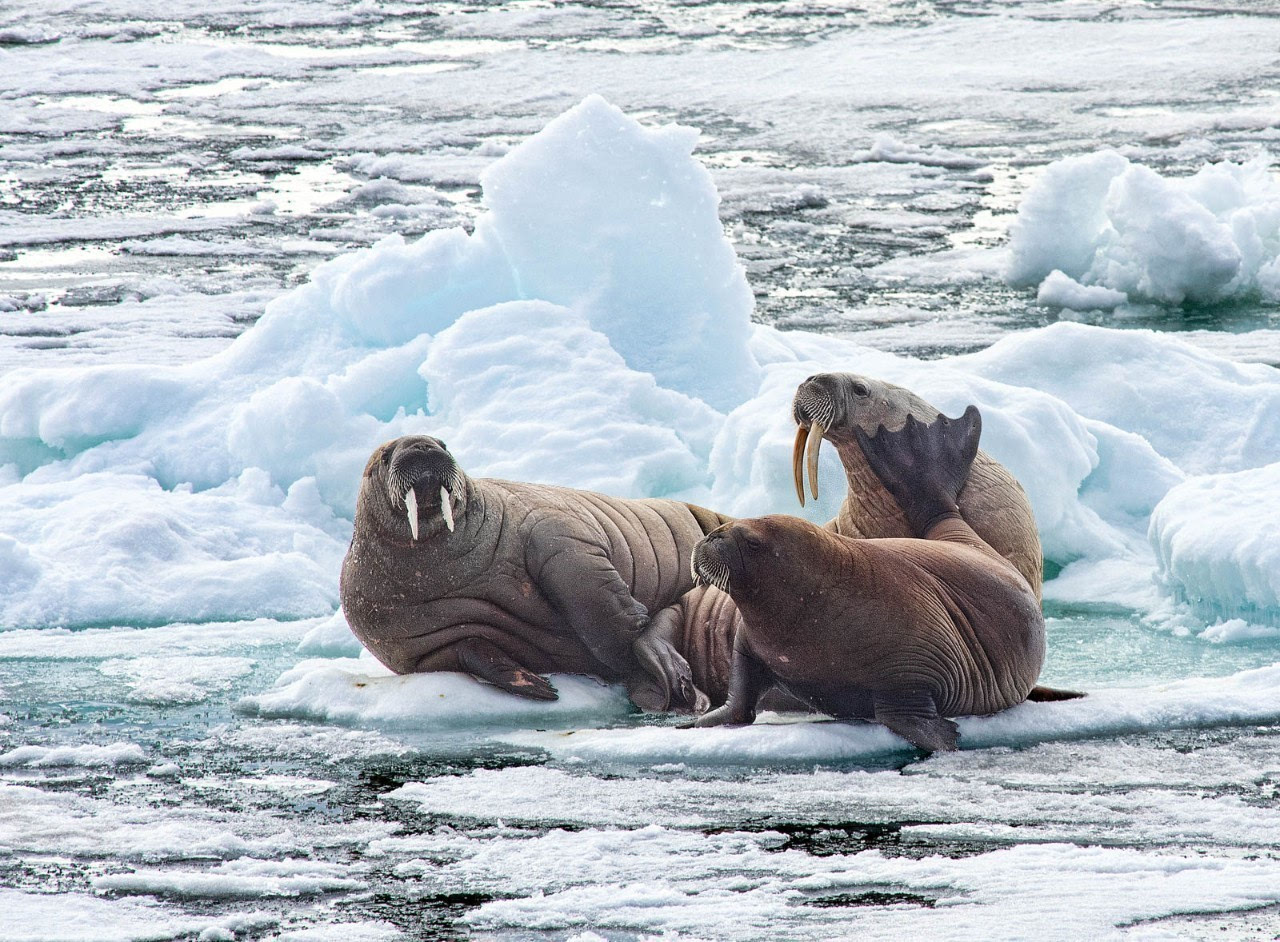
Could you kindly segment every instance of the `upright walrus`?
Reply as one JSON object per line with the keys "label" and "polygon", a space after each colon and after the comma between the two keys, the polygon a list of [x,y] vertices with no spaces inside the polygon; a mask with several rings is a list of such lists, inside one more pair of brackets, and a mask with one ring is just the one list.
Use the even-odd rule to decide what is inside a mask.
{"label": "upright walrus", "polygon": [[[881,380],[850,373],[821,373],[810,377],[796,390],[791,411],[798,427],[793,452],[793,468],[796,490],[802,507],[805,499],[802,465],[806,465],[812,494],[817,498],[817,460],[822,441],[828,439],[835,445],[848,478],[848,490],[840,511],[827,527],[842,535],[857,538],[907,537],[912,535],[904,514],[869,466],[855,436],[858,429],[870,436],[880,427],[899,430],[909,416],[928,424],[939,416],[939,410],[909,390]],[[999,463],[979,450],[967,484],[958,498],[959,512],[984,541],[1019,569],[1039,600],[1042,580],[1043,555],[1032,509],[1021,484]]]}
{"label": "upright walrus", "polygon": [[958,728],[947,716],[992,713],[1024,701],[1034,686],[1045,656],[1044,622],[1036,595],[1018,570],[979,536],[962,515],[957,502],[977,453],[982,419],[972,405],[959,420],[941,416],[927,425],[909,416],[899,431],[880,430],[873,438],[857,428],[853,437],[872,471],[899,506],[914,538],[851,539],[793,517],[773,516],[727,523],[709,534],[694,549],[693,568],[698,579],[728,592],[743,618],[735,640],[728,702],[697,720],[697,726],[752,722],[760,693],[775,683],[831,716],[876,719],[923,750],[955,749]]}
{"label": "upright walrus", "polygon": [[626,683],[633,700],[646,709],[705,710],[683,655],[650,626],[650,614],[671,605],[695,585],[688,563],[695,542],[728,518],[694,505],[663,499],[626,500],[568,488],[468,477],[438,439],[414,435],[386,443],[374,451],[365,468],[358,499],[352,541],[342,569],[340,594],[345,615],[356,636],[383,663],[396,672],[462,671],[526,698],[555,700],[554,686],[538,674],[550,672],[583,673]]}

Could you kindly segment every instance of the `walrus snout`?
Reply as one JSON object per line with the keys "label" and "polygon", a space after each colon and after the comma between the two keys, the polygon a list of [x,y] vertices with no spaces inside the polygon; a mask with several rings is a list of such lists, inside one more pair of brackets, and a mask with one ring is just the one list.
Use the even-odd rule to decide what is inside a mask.
{"label": "walrus snout", "polygon": [[416,540],[419,534],[419,495],[429,502],[438,495],[440,512],[446,527],[451,533],[454,529],[453,502],[463,498],[462,476],[458,466],[441,441],[425,436],[415,436],[399,440],[389,454],[389,468],[386,481],[388,495],[394,507],[403,504],[412,537]]}
{"label": "walrus snout", "polygon": [[728,565],[723,557],[722,552],[728,541],[726,529],[730,524],[725,524],[710,533],[696,544],[691,555],[691,570],[696,586],[710,585],[729,593],[730,574]]}

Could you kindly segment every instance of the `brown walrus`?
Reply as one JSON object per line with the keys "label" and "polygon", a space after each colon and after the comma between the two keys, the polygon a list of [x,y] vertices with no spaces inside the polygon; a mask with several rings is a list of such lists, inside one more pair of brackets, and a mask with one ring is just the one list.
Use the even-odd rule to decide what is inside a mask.
{"label": "brown walrus", "polygon": [[684,657],[661,634],[650,629],[650,614],[670,606],[695,585],[688,563],[695,542],[730,518],[688,503],[658,499],[627,500],[575,489],[468,477],[437,438],[410,435],[376,448],[365,469],[357,504],[352,541],[342,568],[340,593],[345,616],[358,639],[383,663],[396,672],[461,671],[526,698],[555,700],[555,689],[540,673],[581,673],[626,683],[633,700],[644,709],[705,710]]}
{"label": "brown walrus", "polygon": [[697,578],[728,592],[743,618],[736,638],[727,704],[697,719],[697,726],[752,722],[760,693],[775,684],[831,716],[876,719],[923,750],[955,749],[958,727],[946,716],[993,713],[1023,701],[1035,685],[1045,654],[1044,622],[1036,596],[1024,576],[980,537],[962,515],[957,502],[977,453],[982,420],[972,405],[959,420],[939,417],[927,425],[909,416],[899,431],[880,430],[873,438],[857,428],[853,436],[869,467],[902,510],[913,538],[851,539],[794,517],[772,516],[726,523],[698,543],[692,561]]}
{"label": "brown walrus", "polygon": [[[811,376],[796,389],[792,410],[798,427],[792,456],[796,490],[802,507],[805,502],[802,464],[807,466],[810,487],[817,498],[817,458],[824,438],[836,447],[847,476],[848,490],[840,511],[827,527],[842,535],[855,538],[909,537],[913,535],[901,509],[869,466],[855,435],[858,429],[871,436],[880,427],[898,431],[909,416],[929,424],[940,415],[939,410],[909,390],[881,380],[850,373],[825,373]],[[1002,465],[980,450],[958,501],[960,514],[985,542],[1016,567],[1040,599],[1043,570],[1043,555],[1032,509],[1021,485]]]}

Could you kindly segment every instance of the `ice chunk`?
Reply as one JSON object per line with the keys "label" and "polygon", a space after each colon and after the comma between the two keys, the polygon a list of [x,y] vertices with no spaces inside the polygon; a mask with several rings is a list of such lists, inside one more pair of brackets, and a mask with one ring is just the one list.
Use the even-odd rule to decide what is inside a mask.
{"label": "ice chunk", "polygon": [[1040,284],[1037,294],[1037,303],[1048,306],[1057,306],[1080,311],[1095,309],[1111,309],[1128,302],[1128,297],[1123,291],[1117,291],[1098,285],[1083,285],[1055,268]]}
{"label": "ice chunk", "polygon": [[541,726],[630,714],[633,710],[622,689],[580,675],[551,675],[560,697],[556,702],[537,702],[520,698],[461,674],[442,672],[398,676],[371,659],[321,659],[303,661],[281,676],[273,689],[240,700],[240,710],[264,717],[309,719],[330,722],[408,728],[433,729],[482,725],[515,727],[530,724]]}
{"label": "ice chunk", "polygon": [[973,169],[986,166],[989,161],[957,153],[936,146],[927,150],[917,145],[901,141],[888,133],[880,133],[875,136],[871,147],[866,150],[857,151],[848,157],[849,162],[870,162],[909,163],[951,169]]}
{"label": "ice chunk", "polygon": [[1123,294],[1130,298],[1168,304],[1211,303],[1236,298],[1280,299],[1280,185],[1262,157],[1242,165],[1226,162],[1208,165],[1190,178],[1167,178],[1112,151],[1066,158],[1051,164],[1029,190],[1010,229],[1009,261],[1006,276],[1012,284],[1040,284],[1040,301],[1068,306],[1116,306],[1105,302]]}
{"label": "ice chunk", "polygon": [[103,746],[93,745],[67,746],[21,746],[0,754],[0,767],[18,767],[41,768],[74,766],[96,768],[143,764],[149,761],[140,746],[132,743],[115,743]]}
{"label": "ice chunk", "polygon": [[286,897],[311,896],[364,888],[364,882],[351,876],[350,869],[339,864],[293,859],[274,861],[240,858],[201,870],[178,870],[156,869],[98,876],[92,880],[95,890],[108,893],[161,895],[183,899],[252,899],[281,896]]}
{"label": "ice chunk", "polygon": [[1192,478],[1169,491],[1152,513],[1149,530],[1161,577],[1176,599],[1189,603],[1201,618],[1229,620],[1218,627],[1209,640],[1225,640],[1249,633],[1243,622],[1280,623],[1280,476],[1280,462],[1245,471]]}
{"label": "ice chunk", "polygon": [[520,295],[581,309],[632,369],[653,373],[661,385],[698,397],[722,411],[737,405],[754,392],[759,378],[747,347],[753,301],[744,271],[724,233],[717,211],[719,198],[709,172],[690,156],[699,132],[675,125],[648,130],[594,94],[487,169],[481,178],[486,206],[492,211],[476,229],[499,243],[515,271]]}

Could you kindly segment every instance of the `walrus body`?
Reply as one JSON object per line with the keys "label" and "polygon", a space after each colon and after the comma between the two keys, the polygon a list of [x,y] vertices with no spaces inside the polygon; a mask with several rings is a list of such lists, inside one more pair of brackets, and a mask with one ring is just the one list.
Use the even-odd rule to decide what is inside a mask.
{"label": "walrus body", "polygon": [[901,431],[853,436],[871,469],[900,508],[914,538],[852,539],[793,517],[773,516],[727,523],[704,538],[695,549],[694,568],[700,579],[729,593],[740,614],[727,704],[698,719],[698,726],[752,722],[760,694],[775,683],[824,713],[877,720],[924,750],[955,749],[957,728],[946,716],[993,713],[1023,701],[1034,688],[1045,654],[1044,624],[1036,594],[1018,569],[977,535],[956,504],[976,453],[981,419],[972,406],[959,421],[940,418],[928,426],[909,418]]}
{"label": "walrus body", "polygon": [[[817,457],[823,439],[833,442],[848,478],[847,496],[837,516],[826,525],[834,532],[852,538],[914,537],[900,507],[872,470],[856,438],[857,429],[870,436],[879,428],[900,430],[908,417],[927,424],[938,418],[939,410],[909,390],[874,378],[848,373],[826,373],[812,376],[799,386],[793,401],[793,416],[798,426],[793,458],[796,488],[802,506],[805,502],[801,463],[808,465],[810,486],[817,497]],[[1043,575],[1043,555],[1032,509],[1021,484],[998,462],[980,450],[974,459],[968,482],[958,498],[959,513],[985,543],[1013,564],[1023,576],[1039,600]]]}
{"label": "walrus body", "polygon": [[555,699],[555,690],[539,673],[581,673],[627,683],[634,700],[647,709],[702,709],[683,656],[650,628],[650,614],[670,607],[695,584],[687,562],[698,539],[729,518],[673,500],[627,500],[566,488],[467,477],[438,439],[408,436],[375,450],[366,467],[357,506],[353,539],[342,568],[341,595],[345,616],[358,638],[380,661],[396,672],[463,671],[527,698]]}

